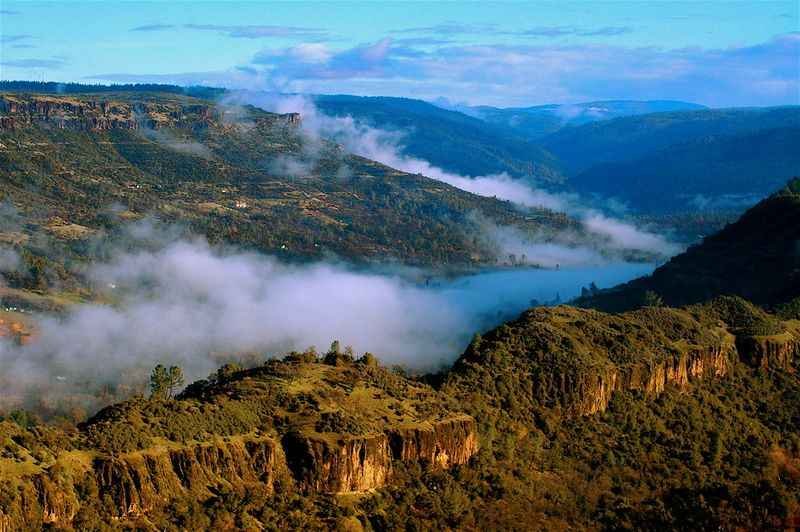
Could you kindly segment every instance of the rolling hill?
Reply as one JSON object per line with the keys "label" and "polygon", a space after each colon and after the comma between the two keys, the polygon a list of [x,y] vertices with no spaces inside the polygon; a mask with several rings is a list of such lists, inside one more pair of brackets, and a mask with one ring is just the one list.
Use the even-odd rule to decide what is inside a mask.
{"label": "rolling hill", "polygon": [[586,124],[581,126],[565,128],[550,135],[541,141],[542,146],[558,157],[566,174],[571,177],[585,171],[598,164],[615,163],[636,160],[674,145],[689,142],[711,136],[728,135],[740,135],[770,129],[800,127],[800,107],[778,107],[774,108],[753,108],[719,109],[657,113],[619,118]]}

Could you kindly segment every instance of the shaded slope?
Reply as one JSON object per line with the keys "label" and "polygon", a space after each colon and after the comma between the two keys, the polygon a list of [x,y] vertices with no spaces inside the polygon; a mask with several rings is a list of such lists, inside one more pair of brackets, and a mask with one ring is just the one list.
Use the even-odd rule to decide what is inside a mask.
{"label": "shaded slope", "polygon": [[425,160],[449,172],[470,176],[478,176],[507,173],[513,177],[535,179],[542,182],[560,182],[562,178],[558,169],[558,161],[543,149],[525,140],[508,128],[490,124],[479,119],[454,111],[446,110],[424,101],[404,98],[343,96],[315,96],[315,104],[327,114],[335,116],[351,116],[374,127],[404,134],[401,142],[404,154]]}
{"label": "shaded slope", "polygon": [[721,294],[739,295],[761,305],[769,307],[789,302],[800,296],[800,179],[794,179],[784,188],[747,211],[739,220],[672,259],[651,275],[611,289],[602,291],[597,295],[579,300],[579,305],[611,310],[622,310],[639,306],[645,303],[645,292],[653,292],[669,305],[677,305],[700,302]]}

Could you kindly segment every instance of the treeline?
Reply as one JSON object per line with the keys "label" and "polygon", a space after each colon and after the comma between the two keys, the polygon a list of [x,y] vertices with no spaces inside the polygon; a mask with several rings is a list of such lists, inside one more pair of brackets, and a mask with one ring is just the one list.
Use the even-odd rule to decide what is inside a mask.
{"label": "treeline", "polygon": [[222,88],[199,86],[184,87],[176,85],[166,84],[139,83],[133,84],[94,84],[8,80],[2,80],[0,84],[0,91],[31,92],[53,94],[109,93],[118,92],[130,92],[143,93],[156,92],[185,95],[198,98],[211,99],[218,97],[227,92]]}

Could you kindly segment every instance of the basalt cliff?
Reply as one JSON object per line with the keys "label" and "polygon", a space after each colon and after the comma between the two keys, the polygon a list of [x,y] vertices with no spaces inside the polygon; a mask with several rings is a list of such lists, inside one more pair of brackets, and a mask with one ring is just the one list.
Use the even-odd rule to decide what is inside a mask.
{"label": "basalt cliff", "polygon": [[[566,306],[530,309],[517,319],[476,338],[448,375],[448,386],[465,393],[484,393],[500,407],[510,396],[514,402],[557,409],[565,415],[583,416],[605,411],[615,392],[634,391],[649,399],[655,399],[668,388],[687,389],[693,382],[725,378],[739,362],[755,368],[771,368],[792,372],[795,361],[800,355],[800,322],[779,320],[741,298],[721,297],[708,303],[680,309],[649,307],[621,314],[612,314]],[[483,382],[484,389],[479,392],[470,389],[474,382]]]}
{"label": "basalt cliff", "polygon": [[7,532],[44,526],[73,527],[81,509],[100,512],[112,521],[135,521],[182,499],[206,500],[225,487],[254,487],[266,495],[278,489],[314,494],[362,493],[381,488],[393,480],[395,464],[415,464],[423,467],[446,468],[466,464],[479,448],[474,418],[444,408],[435,390],[364,362],[355,362],[342,355],[336,363],[320,363],[312,356],[297,356],[283,362],[273,361],[251,370],[224,368],[208,381],[195,382],[175,401],[136,399],[106,408],[71,435],[48,429],[23,430],[12,422],[2,423],[5,450],[0,467],[6,485],[0,500],[0,531]]}
{"label": "basalt cliff", "polygon": [[[153,98],[142,98],[133,101],[99,96],[78,98],[67,96],[9,94],[0,95],[0,130],[12,130],[34,127],[41,127],[95,132],[119,129],[126,130],[177,128],[182,129],[200,129],[207,128],[217,122],[226,120],[225,109],[209,103]],[[266,115],[256,118],[274,125],[282,124],[293,127],[300,126],[300,116],[297,112],[281,115]],[[235,124],[229,120],[228,126]]]}

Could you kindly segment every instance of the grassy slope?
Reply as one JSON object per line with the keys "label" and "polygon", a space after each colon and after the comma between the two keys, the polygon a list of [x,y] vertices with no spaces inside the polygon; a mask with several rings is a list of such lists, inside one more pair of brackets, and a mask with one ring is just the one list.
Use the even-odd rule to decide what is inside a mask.
{"label": "grassy slope", "polygon": [[[52,224],[54,217],[95,230],[115,221],[107,208],[116,204],[130,217],[154,212],[167,219],[185,223],[216,241],[223,240],[298,259],[319,258],[330,252],[356,261],[390,257],[407,263],[433,265],[469,265],[494,261],[489,250],[482,248],[471,233],[476,227],[470,217],[475,211],[501,225],[517,225],[530,233],[574,225],[563,216],[543,211],[523,213],[507,202],[476,196],[424,177],[402,173],[368,160],[344,154],[334,145],[323,143],[321,159],[310,159],[296,131],[276,124],[274,115],[248,108],[254,128],[234,128],[215,115],[208,124],[188,110],[181,119],[188,124],[159,130],[159,136],[145,136],[130,130],[86,132],[39,126],[0,132],[0,189],[31,221],[44,227]],[[149,101],[175,108],[205,102],[172,95],[143,94],[84,95],[80,98],[130,102]],[[312,167],[303,178],[286,178],[270,170],[271,161],[289,155]],[[202,149],[202,156],[181,147],[187,145]],[[247,205],[237,209],[236,201]]]}

